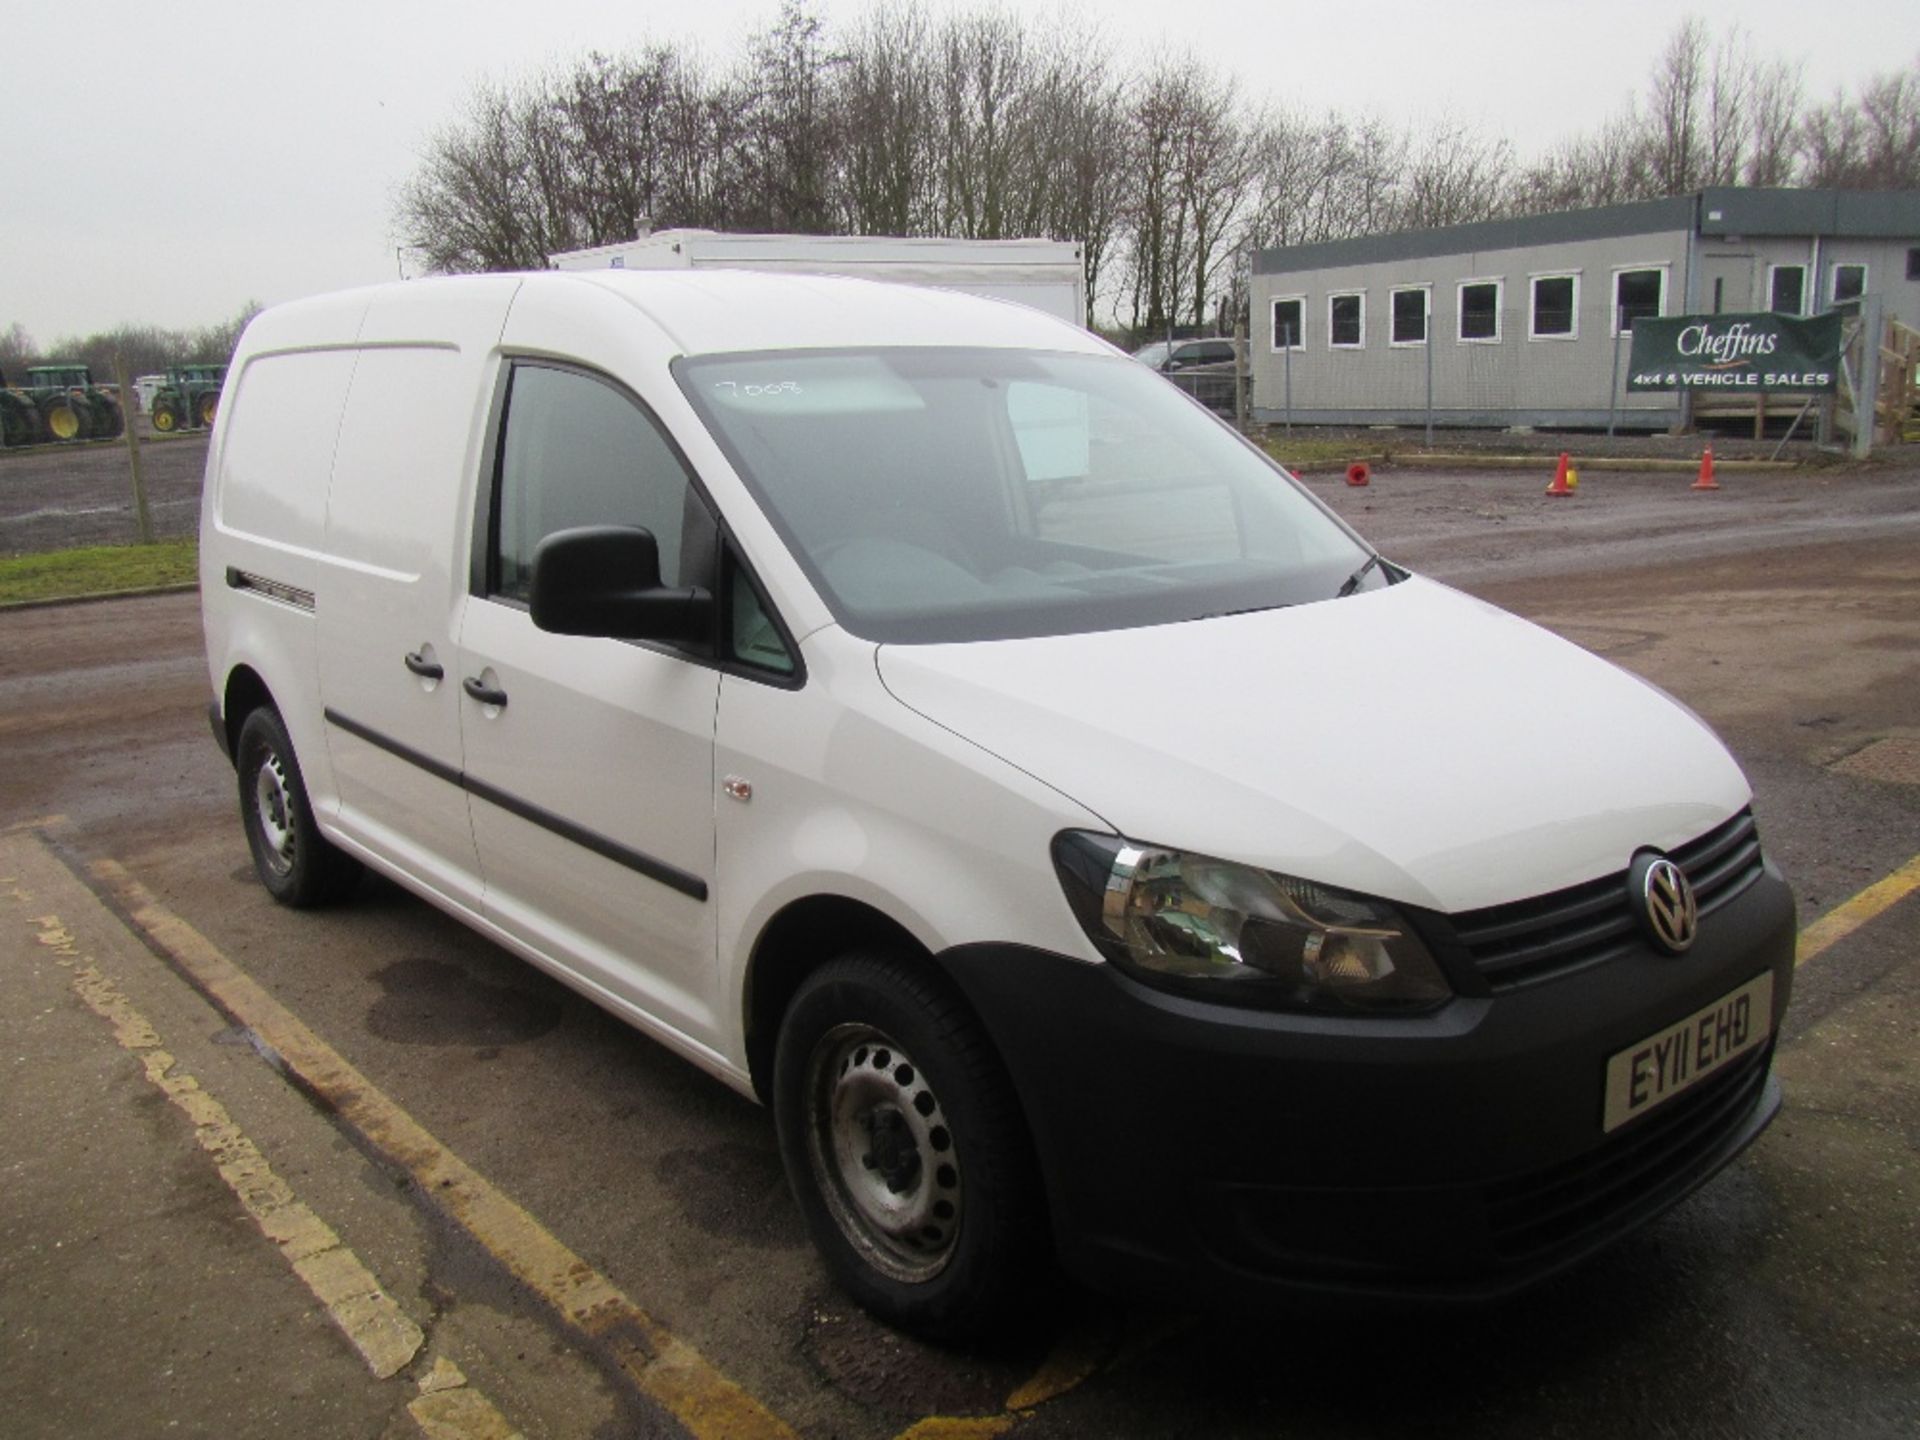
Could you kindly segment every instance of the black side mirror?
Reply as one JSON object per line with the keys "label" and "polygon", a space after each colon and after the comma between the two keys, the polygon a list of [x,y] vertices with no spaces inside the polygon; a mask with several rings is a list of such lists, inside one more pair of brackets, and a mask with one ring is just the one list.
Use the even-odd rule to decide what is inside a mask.
{"label": "black side mirror", "polygon": [[535,550],[530,595],[531,616],[536,627],[553,633],[630,639],[695,640],[708,635],[712,612],[712,595],[698,587],[666,588],[661,585],[657,542],[649,530],[628,526],[588,526],[554,532],[540,541]]}

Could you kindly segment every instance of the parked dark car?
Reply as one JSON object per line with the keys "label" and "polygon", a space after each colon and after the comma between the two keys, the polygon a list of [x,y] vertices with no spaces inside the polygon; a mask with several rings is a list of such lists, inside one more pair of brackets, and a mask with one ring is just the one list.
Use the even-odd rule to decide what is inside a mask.
{"label": "parked dark car", "polygon": [[1235,342],[1231,338],[1217,337],[1153,342],[1133,352],[1133,358],[1165,374],[1175,385],[1193,395],[1208,407],[1226,414],[1233,414],[1235,375],[1240,368],[1236,360]]}

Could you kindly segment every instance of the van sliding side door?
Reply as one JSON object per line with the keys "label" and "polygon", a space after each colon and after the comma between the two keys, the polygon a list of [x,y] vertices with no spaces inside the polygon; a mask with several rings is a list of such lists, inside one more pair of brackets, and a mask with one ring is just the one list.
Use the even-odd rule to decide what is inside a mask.
{"label": "van sliding side door", "polygon": [[472,510],[466,481],[485,432],[489,363],[512,291],[510,283],[478,279],[391,296],[368,312],[336,451],[317,601],[321,687],[342,832],[457,907],[478,911],[481,887],[466,794],[461,787],[462,719],[455,632],[470,570],[461,519]]}

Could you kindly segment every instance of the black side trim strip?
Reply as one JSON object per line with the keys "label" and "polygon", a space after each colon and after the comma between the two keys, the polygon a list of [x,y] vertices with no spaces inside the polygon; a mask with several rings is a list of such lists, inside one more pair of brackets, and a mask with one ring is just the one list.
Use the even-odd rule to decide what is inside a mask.
{"label": "black side trim strip", "polygon": [[461,771],[413,749],[347,717],[329,707],[323,710],[325,721],[411,764],[444,781],[464,788],[464,777]]}
{"label": "black side trim strip", "polygon": [[417,751],[329,708],[322,711],[327,722],[489,803],[702,903],[708,899],[708,885],[703,879],[619,843],[503,791]]}
{"label": "black side trim strip", "polygon": [[708,888],[704,880],[621,844],[467,775],[461,781],[469,793],[576,844],[699,901],[707,900]]}

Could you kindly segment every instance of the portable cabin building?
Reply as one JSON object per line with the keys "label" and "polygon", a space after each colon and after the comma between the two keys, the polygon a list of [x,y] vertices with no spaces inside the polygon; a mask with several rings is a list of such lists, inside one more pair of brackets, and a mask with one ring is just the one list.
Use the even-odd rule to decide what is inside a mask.
{"label": "portable cabin building", "polygon": [[1877,294],[1887,318],[1920,328],[1920,191],[1864,192],[1725,187],[1661,200],[1264,250],[1255,254],[1251,281],[1253,410],[1256,420],[1338,424],[1440,425],[1668,428],[1683,418],[1678,394],[1627,392],[1632,323],[1640,315],[1766,311],[1809,316]]}

